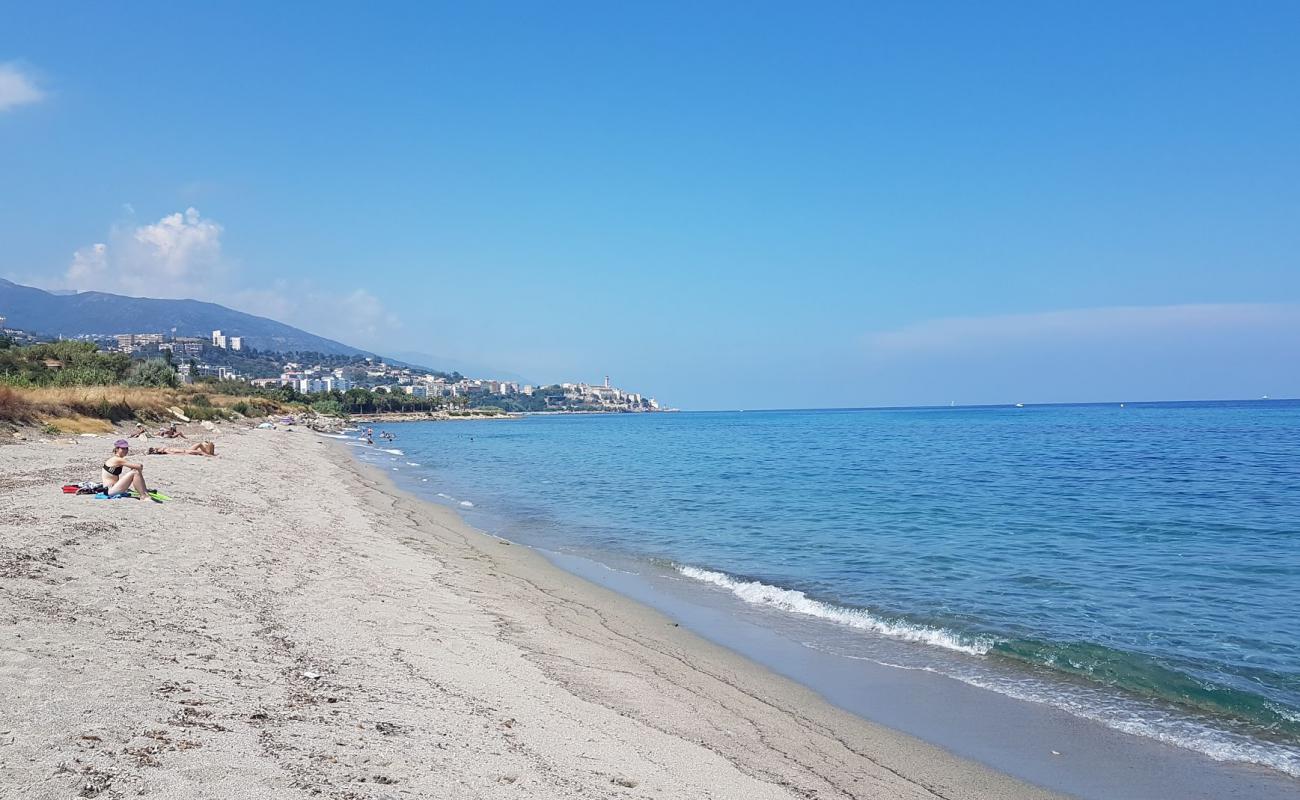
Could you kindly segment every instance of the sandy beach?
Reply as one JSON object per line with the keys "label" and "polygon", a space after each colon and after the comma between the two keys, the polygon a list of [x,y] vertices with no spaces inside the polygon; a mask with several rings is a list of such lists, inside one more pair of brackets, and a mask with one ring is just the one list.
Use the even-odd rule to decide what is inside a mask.
{"label": "sandy beach", "polygon": [[677,626],[665,616],[560,570],[533,551],[472,530],[450,511],[401,494],[380,474],[357,465],[337,444],[306,430],[256,430],[225,424],[215,435],[219,457],[144,456],[148,481],[174,499],[163,504],[60,494],[60,484],[95,478],[112,436],[29,440],[0,447],[5,527],[0,543],[0,797],[329,798],[593,797],[770,798],[1041,798],[1053,795],[830,706],[813,693]]}

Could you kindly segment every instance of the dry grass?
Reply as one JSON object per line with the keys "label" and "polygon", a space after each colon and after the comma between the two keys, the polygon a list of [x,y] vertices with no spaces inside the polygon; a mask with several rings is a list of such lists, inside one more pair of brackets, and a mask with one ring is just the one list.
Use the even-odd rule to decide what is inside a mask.
{"label": "dry grass", "polygon": [[4,420],[17,423],[27,423],[35,420],[37,414],[22,391],[5,386],[0,386],[0,420]]}
{"label": "dry grass", "polygon": [[14,390],[20,393],[38,416],[52,418],[89,417],[117,422],[130,419],[161,419],[167,415],[167,407],[177,405],[177,392],[173,390],[108,386],[87,387],[48,387]]}
{"label": "dry grass", "polygon": [[39,419],[40,423],[56,430],[60,434],[107,433],[113,431],[113,424],[108,420],[92,418],[78,415],[69,417],[44,417]]}
{"label": "dry grass", "polygon": [[[205,394],[204,405],[223,409],[250,399],[205,393],[202,389],[184,387],[177,389],[145,388],[112,386],[17,388],[0,386],[0,420],[18,424],[40,422],[50,424],[65,432],[99,432],[86,427],[97,421],[115,423],[127,420],[154,421],[172,419],[170,407],[191,408],[196,395]],[[280,405],[258,398],[258,406],[270,406],[278,412]]]}

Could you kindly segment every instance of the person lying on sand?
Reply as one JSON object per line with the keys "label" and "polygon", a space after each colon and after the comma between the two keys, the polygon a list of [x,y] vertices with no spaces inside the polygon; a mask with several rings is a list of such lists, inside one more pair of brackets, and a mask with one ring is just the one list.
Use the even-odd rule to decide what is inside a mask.
{"label": "person lying on sand", "polygon": [[136,431],[130,434],[127,438],[138,438],[142,437],[147,438],[147,432],[145,424],[138,424]]}
{"label": "person lying on sand", "polygon": [[180,432],[174,423],[168,427],[159,430],[157,435],[166,438],[187,438]]}
{"label": "person lying on sand", "polygon": [[201,442],[195,444],[188,448],[166,448],[150,447],[147,451],[146,455],[182,455],[215,456],[215,445],[211,442]]}
{"label": "person lying on sand", "polygon": [[137,493],[137,499],[149,499],[149,493],[143,474],[144,464],[129,462],[126,457],[129,452],[129,443],[124,439],[119,439],[114,444],[113,454],[102,464],[101,481],[106,488],[105,494],[111,497],[125,494],[129,489],[134,488]]}

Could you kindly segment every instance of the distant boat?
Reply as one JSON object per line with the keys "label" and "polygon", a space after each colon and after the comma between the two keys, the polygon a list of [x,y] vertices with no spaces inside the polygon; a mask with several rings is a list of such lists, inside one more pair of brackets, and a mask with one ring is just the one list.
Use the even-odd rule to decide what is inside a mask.
{"label": "distant boat", "polygon": [[1023,408],[1025,404],[1021,403],[1016,403],[1015,406],[1017,408]]}
{"label": "distant boat", "polygon": [[1120,403],[1119,406],[1120,408],[1124,408],[1125,406],[1125,404],[1124,403]]}

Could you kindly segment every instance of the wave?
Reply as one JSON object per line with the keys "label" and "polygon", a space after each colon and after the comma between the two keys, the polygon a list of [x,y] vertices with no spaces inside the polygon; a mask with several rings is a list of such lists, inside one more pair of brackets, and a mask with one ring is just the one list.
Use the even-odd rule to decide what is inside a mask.
{"label": "wave", "polygon": [[998,678],[992,675],[950,674],[940,670],[932,670],[972,685],[1023,700],[1060,708],[1071,715],[1091,720],[1128,734],[1145,737],[1203,754],[1217,761],[1257,764],[1300,779],[1300,749],[1291,743],[1262,739],[1258,728],[1253,725],[1242,726],[1236,718],[1225,720],[1191,712],[1177,712],[1163,706],[1124,700],[1120,694],[1107,699],[1021,679]]}
{"label": "wave", "polygon": [[463,507],[470,508],[474,507],[474,503],[470,501],[466,500],[459,501],[459,505]]}
{"label": "wave", "polygon": [[[1024,639],[997,642],[990,654],[1086,679],[1091,682],[1214,717],[1230,719],[1248,726],[1300,742],[1300,711],[1259,693],[1224,685],[1224,679],[1206,680],[1147,655],[1084,642],[1047,642]],[[1262,692],[1281,683],[1285,679],[1260,668],[1250,678]]]}
{"label": "wave", "polygon": [[1199,752],[1216,760],[1256,763],[1300,778],[1300,711],[1250,692],[1215,685],[1159,663],[1147,656],[1084,643],[1055,643],[964,634],[945,628],[879,616],[865,609],[841,606],[808,597],[805,593],[692,566],[672,564],[681,575],[724,589],[745,602],[821,619],[895,639],[939,647],[946,650],[1016,662],[1062,674],[1059,680],[1082,677],[1084,684],[1075,687],[1002,673],[986,660],[953,662],[946,668],[907,666],[868,658],[884,665],[935,672],[990,691],[1055,707],[1130,734],[1140,735]]}
{"label": "wave", "polygon": [[387,453],[395,455],[404,455],[403,451],[399,449],[386,449],[380,448],[381,451]]}
{"label": "wave", "polygon": [[723,588],[747,603],[772,607],[789,612],[815,617],[894,638],[926,644],[973,655],[985,655],[997,642],[990,637],[964,635],[944,628],[923,625],[903,620],[879,617],[865,609],[840,606],[813,599],[800,591],[773,586],[756,581],[738,579],[726,574],[687,565],[674,565],[677,571],[687,577]]}

